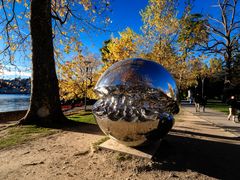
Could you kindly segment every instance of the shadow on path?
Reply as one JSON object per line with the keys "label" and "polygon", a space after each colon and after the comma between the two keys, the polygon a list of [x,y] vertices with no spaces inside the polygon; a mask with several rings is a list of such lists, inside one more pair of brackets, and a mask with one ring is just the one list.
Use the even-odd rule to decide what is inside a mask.
{"label": "shadow on path", "polygon": [[[232,137],[222,136],[211,134],[202,133],[189,131],[185,130],[180,130],[172,129],[171,132],[181,133],[182,134],[186,135],[186,134],[190,135],[201,136],[201,137],[214,138],[225,140],[232,140],[238,142],[240,146],[240,137]],[[239,154],[240,156],[240,151]]]}
{"label": "shadow on path", "polygon": [[165,140],[163,140],[155,156],[153,165],[139,166],[137,167],[138,171],[166,170],[167,171],[185,171],[189,170],[197,172],[214,178],[223,179],[240,179],[240,145],[229,144],[225,143],[217,142],[206,140],[195,139],[190,137],[184,137],[176,135],[168,135]]}
{"label": "shadow on path", "polygon": [[102,131],[101,130],[98,125],[92,124],[81,122],[72,122],[75,124],[71,127],[72,126],[68,127],[64,127],[60,128],[61,130],[75,132],[84,133],[91,134],[100,135],[104,135]]}

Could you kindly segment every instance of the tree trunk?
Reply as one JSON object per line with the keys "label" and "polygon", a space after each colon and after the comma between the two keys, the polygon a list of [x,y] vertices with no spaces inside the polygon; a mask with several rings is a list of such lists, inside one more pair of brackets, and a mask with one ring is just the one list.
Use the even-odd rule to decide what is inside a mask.
{"label": "tree trunk", "polygon": [[67,121],[62,111],[59,96],[59,91],[58,82],[56,74],[53,47],[53,36],[52,32],[51,11],[51,0],[31,0],[31,15],[30,24],[32,43],[32,69],[31,92],[30,107],[26,115],[20,122],[20,124],[35,124],[43,126],[57,126],[62,123]]}
{"label": "tree trunk", "polygon": [[226,68],[226,74],[225,72],[226,78],[224,78],[228,80],[231,81],[232,77],[232,66],[231,68],[232,62],[232,52],[228,49],[232,49],[234,47],[230,47],[226,46],[228,47],[227,52],[225,56]]}

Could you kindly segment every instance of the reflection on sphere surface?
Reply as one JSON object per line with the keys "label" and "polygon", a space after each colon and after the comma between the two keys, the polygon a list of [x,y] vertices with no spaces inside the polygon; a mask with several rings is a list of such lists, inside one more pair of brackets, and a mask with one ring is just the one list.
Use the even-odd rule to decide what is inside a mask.
{"label": "reflection on sphere surface", "polygon": [[101,76],[94,89],[100,98],[93,106],[93,112],[97,122],[100,127],[105,134],[123,144],[130,146],[138,146],[157,141],[167,134],[174,124],[173,114],[178,113],[179,109],[177,102],[178,91],[175,81],[169,72],[159,64],[152,61],[137,58],[120,61],[114,64]]}

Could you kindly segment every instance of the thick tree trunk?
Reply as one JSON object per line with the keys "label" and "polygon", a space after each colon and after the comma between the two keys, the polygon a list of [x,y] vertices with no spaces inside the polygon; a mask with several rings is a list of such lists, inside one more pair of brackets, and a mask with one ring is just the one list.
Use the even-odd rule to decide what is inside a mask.
{"label": "thick tree trunk", "polygon": [[20,122],[20,124],[34,124],[46,126],[57,126],[66,120],[62,112],[60,103],[58,82],[56,74],[53,47],[53,40],[51,16],[51,0],[31,0],[31,18],[30,23],[32,43],[32,81],[30,107],[26,115]]}

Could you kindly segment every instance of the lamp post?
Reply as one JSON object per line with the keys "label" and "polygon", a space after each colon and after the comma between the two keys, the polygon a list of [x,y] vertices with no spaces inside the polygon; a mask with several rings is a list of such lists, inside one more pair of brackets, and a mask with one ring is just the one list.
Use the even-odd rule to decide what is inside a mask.
{"label": "lamp post", "polygon": [[84,103],[84,109],[86,112],[87,108],[87,94],[88,84],[87,86],[88,74],[89,66],[88,65],[92,62],[90,61],[86,61],[88,60],[84,61],[85,67],[85,88]]}
{"label": "lamp post", "polygon": [[203,77],[202,80],[202,98],[204,98],[204,94],[205,94],[204,90],[205,86],[204,88],[205,84],[205,77]]}

